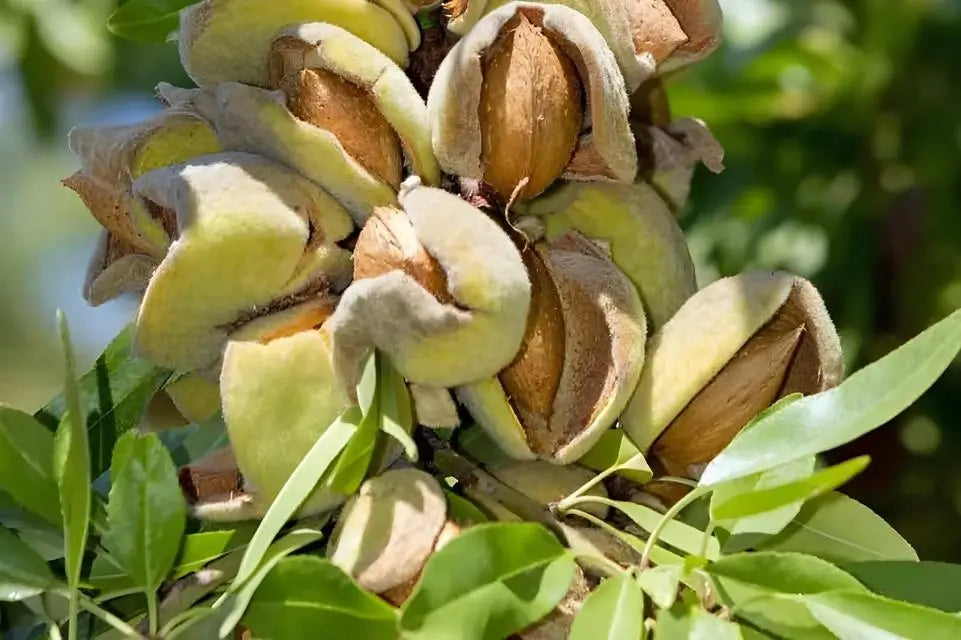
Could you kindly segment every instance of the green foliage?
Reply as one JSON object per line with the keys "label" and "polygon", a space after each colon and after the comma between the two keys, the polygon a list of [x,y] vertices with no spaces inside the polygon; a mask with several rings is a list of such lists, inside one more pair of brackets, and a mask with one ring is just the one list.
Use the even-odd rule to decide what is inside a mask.
{"label": "green foliage", "polygon": [[780,551],[792,551],[810,554],[834,562],[844,562],[868,560],[917,560],[917,554],[907,541],[882,519],[862,504],[840,493],[829,493],[806,504],[795,519],[778,535],[758,543],[759,548]]}
{"label": "green foliage", "polygon": [[[91,619],[110,637],[136,637],[138,624],[160,639],[228,638],[241,623],[260,637],[317,637],[318,631],[367,637],[499,639],[538,624],[570,594],[578,562],[607,576],[570,614],[571,637],[639,638],[653,625],[655,638],[861,638],[887,633],[894,637],[954,637],[959,631],[957,595],[945,587],[959,580],[956,565],[917,562],[916,553],[894,529],[862,504],[830,490],[864,468],[864,457],[817,471],[811,451],[872,425],[922,391],[961,346],[957,315],[950,317],[832,391],[802,399],[788,398],[761,414],[718,456],[718,484],[702,483],[664,514],[638,503],[587,495],[587,489],[625,467],[621,454],[582,487],[547,508],[495,479],[445,441],[435,441],[430,469],[447,483],[448,517],[463,529],[436,549],[421,570],[410,595],[397,610],[363,589],[332,563],[317,556],[329,516],[290,524],[307,496],[333,478],[350,490],[372,472],[374,439],[388,437],[385,419],[410,436],[409,399],[401,378],[377,354],[369,359],[357,393],[360,402],[322,432],[258,524],[187,533],[184,503],[169,448],[188,461],[206,453],[222,436],[214,423],[202,438],[197,426],[161,437],[128,429],[113,446],[106,522],[87,537],[88,522],[102,516],[91,498],[85,436],[105,427],[86,429],[70,356],[62,423],[56,439],[29,415],[6,409],[0,410],[0,435],[17,450],[0,457],[0,595],[5,611],[44,597],[48,612],[33,620],[64,619],[71,635]],[[816,441],[788,455],[769,430],[786,420]],[[608,542],[563,546],[573,528],[557,518],[567,515],[591,523]],[[40,537],[60,540],[49,509],[37,501],[52,494],[63,507],[63,553],[47,553]],[[503,500],[497,515],[517,510],[532,522],[488,523],[471,496],[485,496],[484,509]],[[635,550],[640,558],[619,565],[609,551],[616,540]],[[615,514],[604,519],[581,510],[585,505],[606,505]],[[35,481],[29,490],[15,486],[22,473]],[[145,406],[151,394],[142,393],[136,402]],[[640,533],[619,528],[626,521]],[[116,371],[128,365],[113,359]]]}
{"label": "green foliage", "polygon": [[849,589],[854,590],[863,590],[862,586],[856,579],[828,562],[804,554],[790,553],[753,552],[730,555],[706,566],[706,571],[712,576],[731,579],[773,593],[819,593],[825,591]]}
{"label": "green foliage", "polygon": [[660,611],[657,618],[657,624],[654,635],[654,640],[672,640],[677,638],[724,640],[739,640],[741,636],[738,626],[706,613],[701,608],[678,606]]}
{"label": "green foliage", "polygon": [[396,614],[393,608],[355,584],[352,579],[328,561],[311,556],[300,556],[283,559],[267,574],[247,608],[243,623],[257,638],[282,638],[291,640],[316,638],[320,629],[336,629],[338,634],[349,637],[390,640],[396,637]]}
{"label": "green foliage", "polygon": [[43,559],[39,556],[26,544],[5,528],[0,527],[0,589],[5,595],[4,600],[20,599],[39,592],[50,587],[55,584],[54,576]]}
{"label": "green foliage", "polygon": [[[830,0],[813,3],[767,0],[751,5],[752,30],[733,24],[727,49],[670,85],[676,114],[705,116],[728,148],[728,172],[696,186],[694,205],[684,219],[703,280],[752,266],[789,269],[813,277],[823,289],[853,362],[875,358],[917,327],[957,306],[961,267],[957,260],[957,103],[961,96],[952,78],[961,14],[948,2],[882,3]],[[754,506],[757,493],[782,496],[754,515],[686,526],[683,548],[674,543],[678,522],[651,511],[633,520],[655,540],[613,530],[658,566],[632,567],[650,615],[658,620],[654,638],[709,637],[957,637],[957,617],[868,595],[857,583],[878,595],[956,613],[958,566],[918,561],[912,546],[872,510],[842,494],[785,493],[785,487],[806,485],[815,472],[815,458],[799,454],[798,443],[822,450],[869,430],[901,409],[885,407],[890,387],[870,388],[851,396],[868,406],[871,420],[829,406],[821,416],[807,409],[783,418],[781,437],[800,426],[818,430],[792,442],[731,445],[722,476],[739,478],[709,487],[714,511],[736,499]],[[215,637],[231,616],[255,615],[260,597],[294,589],[297,581],[283,573],[287,563],[323,564],[327,580],[346,578],[310,554],[282,558],[321,539],[315,531],[271,542],[282,528],[260,538],[271,545],[247,580],[215,609],[210,594],[230,583],[245,552],[245,535],[214,531],[184,536],[181,555],[167,577],[185,588],[161,606],[161,624],[181,614],[159,637]],[[11,5],[24,18],[22,43],[13,46],[38,123],[50,128],[60,87],[75,89],[110,57],[102,52],[119,51],[114,81],[122,88],[150,89],[157,76],[155,63],[173,63],[172,47],[144,56],[125,56],[123,47],[89,26],[113,2],[21,3]],[[107,470],[117,438],[139,422],[145,405],[169,372],[144,367],[142,377],[119,373],[139,363],[125,350],[116,350],[116,364],[103,364],[101,377],[82,378],[81,389],[90,437],[90,474]],[[20,505],[60,526],[60,504],[53,473],[53,438],[40,436],[23,414],[0,411],[0,487]],[[59,560],[42,561],[26,515],[0,507],[0,600],[10,567],[26,560],[34,578],[47,571],[55,580],[29,589],[52,588],[65,576]],[[160,40],[173,28],[177,3],[130,1],[115,14],[110,28],[129,36]],[[909,461],[915,478],[948,486],[956,465],[956,437],[947,431],[943,456]],[[620,571],[604,582],[582,609],[582,616],[641,595]],[[947,423],[953,416],[959,386],[956,372],[945,378],[916,410]],[[96,583],[92,572],[99,567],[131,585],[130,577],[99,554],[81,588],[102,597],[123,582]],[[958,539],[945,512],[937,511],[938,524],[911,531],[942,544],[946,553]],[[37,417],[52,430],[61,423],[66,404],[62,397]],[[703,587],[710,577],[732,623],[719,618]],[[712,526],[724,543],[714,563],[701,559],[703,543],[713,545]],[[189,582],[201,565],[225,574],[206,585]],[[637,615],[620,618],[624,637],[642,637]],[[452,494],[451,503],[461,520],[475,520],[468,501]],[[0,630],[25,616],[26,606],[3,609]],[[574,625],[600,637],[613,615],[594,626],[587,617]],[[58,38],[58,23],[80,25],[80,38]],[[141,614],[111,599],[122,619],[134,624]],[[178,464],[200,457],[195,448],[178,446]],[[913,496],[903,509],[924,514],[924,500]],[[94,533],[84,556],[89,563],[99,541]],[[918,393],[941,373],[927,372]],[[13,550],[14,565],[3,565],[4,550]],[[281,606],[269,622],[285,624]],[[247,593],[250,606],[240,606],[239,592]],[[688,554],[687,562],[662,544]],[[918,372],[911,361],[901,373]],[[598,471],[615,466],[608,458]],[[885,466],[882,476],[897,477]]]}
{"label": "green foliage", "polygon": [[170,570],[176,558],[186,521],[185,507],[175,470],[168,454],[156,435],[128,432],[118,441],[114,451],[112,470],[112,483],[107,510],[109,532],[105,540],[111,555],[140,588],[147,592],[155,591]]}
{"label": "green foliage", "polygon": [[961,612],[961,590],[945,588],[945,585],[961,585],[961,565],[936,562],[900,561],[891,561],[869,561],[849,563],[842,563],[841,567],[860,581],[871,591],[886,597],[942,610],[951,613]]}
{"label": "green foliage", "polygon": [[[203,628],[207,629],[213,620],[217,622],[217,633],[220,638],[229,637],[243,616],[251,600],[262,582],[278,563],[292,553],[304,547],[317,542],[323,537],[319,531],[308,529],[299,529],[290,532],[271,544],[261,555],[257,566],[244,575],[244,563],[249,562],[251,557],[249,553],[245,553],[231,585],[228,589],[213,605],[218,612],[213,619],[204,620]],[[258,533],[264,528],[260,526]]]}
{"label": "green foliage", "polygon": [[[571,628],[570,640],[618,640],[639,637],[638,631],[643,627],[644,597],[638,584],[626,575],[619,574],[607,579],[596,588],[585,601]],[[676,592],[676,581],[673,588]]]}
{"label": "green foliage", "polygon": [[615,473],[642,484],[653,478],[653,473],[644,456],[624,434],[620,429],[611,429],[603,435],[598,442],[578,463],[588,468],[609,473]]}
{"label": "green foliage", "polygon": [[478,507],[468,500],[451,491],[446,490],[445,495],[447,499],[448,511],[448,517],[457,524],[465,526],[487,522],[489,519]]}
{"label": "green foliage", "polygon": [[[670,520],[664,524],[659,533],[659,540],[691,555],[704,555],[709,558],[716,558],[719,554],[719,545],[716,539],[709,536],[705,539],[705,534],[698,529],[680,521]],[[655,531],[662,522],[664,515],[647,506],[631,502],[610,500],[602,498],[585,497],[577,500],[576,504],[593,502],[599,504],[605,504],[620,511],[629,518],[638,526],[649,532]]]}
{"label": "green foliage", "polygon": [[[784,485],[809,478],[814,472],[817,461],[815,456],[810,456],[777,466],[766,471],[726,483],[715,488],[711,497],[711,513],[721,526],[733,535],[748,533],[776,534],[785,528],[803,507],[804,498],[756,515],[727,520],[718,517],[716,510],[720,504],[728,502],[738,496],[755,494],[759,491]],[[806,500],[812,496],[805,496]]]}
{"label": "green foliage", "polygon": [[21,506],[39,515],[52,524],[61,525],[61,517],[59,491],[52,467],[54,442],[53,435],[29,415],[7,407],[0,406],[0,486],[4,487],[12,499]]}
{"label": "green foliage", "polygon": [[819,496],[844,484],[867,467],[870,460],[867,456],[862,456],[811,474],[801,479],[768,488],[762,488],[742,493],[731,498],[715,507],[712,504],[712,517],[719,520],[739,519],[766,513]]}
{"label": "green foliage", "polygon": [[428,561],[415,591],[402,608],[400,622],[401,637],[409,640],[445,637],[496,640],[505,638],[544,617],[559,603],[567,591],[574,572],[574,560],[551,534],[537,524],[485,524],[470,528],[434,554]]}
{"label": "green foliage", "polygon": [[662,609],[670,609],[676,600],[683,569],[681,565],[662,565],[642,571],[637,579],[639,585],[644,592],[650,597],[653,604]]}
{"label": "green foliage", "polygon": [[178,19],[180,10],[194,3],[190,0],[130,0],[119,7],[108,19],[107,26],[116,35],[140,42],[163,42],[178,28]]}
{"label": "green foliage", "polygon": [[196,533],[185,535],[174,568],[171,574],[171,578],[176,579],[190,574],[201,569],[208,564],[234,551],[245,548],[252,537],[255,530],[252,526],[246,525],[236,529],[231,529]]}
{"label": "green foliage", "polygon": [[240,584],[250,577],[261,563],[270,544],[299,507],[315,488],[323,475],[350,440],[357,427],[341,418],[328,427],[298,465],[281,491],[272,503],[249,543],[240,566],[236,584]]}
{"label": "green foliage", "polygon": [[91,479],[89,473],[90,455],[87,437],[85,416],[81,403],[74,354],[66,319],[61,311],[57,316],[59,333],[65,361],[65,378],[64,391],[66,412],[62,417],[54,439],[53,456],[53,472],[56,479],[62,516],[65,572],[70,594],[69,626],[71,639],[75,637],[78,623],[78,590],[89,530],[92,499]]}
{"label": "green foliage", "polygon": [[358,406],[349,408],[345,413],[343,419],[356,426],[356,430],[324,480],[324,485],[337,492],[350,495],[355,492],[371,469],[378,446],[386,446],[385,438],[392,438],[402,445],[408,458],[415,461],[417,457],[417,448],[410,435],[413,424],[409,394],[406,384],[387,359],[378,353],[372,353],[366,360],[357,388]]}
{"label": "green foliage", "polygon": [[[132,327],[128,327],[114,339],[88,372],[79,378],[79,402],[86,420],[89,442],[91,475],[95,478],[109,467],[112,452],[117,439],[139,423],[150,400],[171,375],[169,372],[131,354]],[[55,431],[67,410],[69,400],[62,394],[51,400],[34,417]]]}
{"label": "green foliage", "polygon": [[844,591],[837,591],[808,596],[800,598],[814,617],[839,638],[848,639],[871,637],[884,637],[923,638],[933,640],[948,640],[961,636],[961,617],[928,608],[890,600],[868,593]]}

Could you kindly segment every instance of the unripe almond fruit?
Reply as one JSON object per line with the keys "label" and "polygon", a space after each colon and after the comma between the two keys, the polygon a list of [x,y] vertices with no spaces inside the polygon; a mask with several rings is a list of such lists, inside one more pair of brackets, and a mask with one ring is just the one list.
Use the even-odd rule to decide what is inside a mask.
{"label": "unripe almond fruit", "polygon": [[380,208],[363,228],[354,251],[354,281],[345,291],[330,323],[339,373],[347,390],[355,387],[363,360],[373,347],[382,350],[407,382],[428,387],[450,387],[483,379],[497,373],[515,357],[525,331],[530,301],[530,285],[519,251],[497,223],[481,211],[449,192],[420,186],[414,178],[402,188],[399,198],[402,209]]}
{"label": "unripe almond fruit", "polygon": [[[470,2],[463,14],[448,23],[448,29],[463,35],[439,66],[426,100],[434,153],[443,171],[461,178],[483,180],[506,199],[515,196],[524,201],[541,193],[557,179],[587,180],[604,179],[630,184],[636,179],[638,165],[634,139],[629,122],[628,85],[633,90],[653,69],[648,56],[643,59],[647,69],[643,71],[634,55],[624,9],[611,0],[605,0],[602,7],[581,0],[571,3],[495,2]],[[617,62],[623,60],[637,73],[627,82]],[[606,12],[610,9],[621,17],[613,32]],[[604,35],[618,34],[617,56]],[[461,4],[451,7],[455,12],[463,8]]]}
{"label": "unripe almond fruit", "polygon": [[574,64],[538,26],[533,25],[524,13],[520,12],[503,27],[488,55],[482,88],[480,113],[484,179],[503,197],[510,198],[523,180],[528,180],[518,193],[520,199],[529,199],[541,193],[562,174],[573,153],[583,118],[581,87]]}
{"label": "unripe almond fruit", "polygon": [[648,361],[634,397],[622,418],[622,427],[640,448],[652,451],[653,457],[668,475],[698,477],[703,467],[723,449],[751,419],[781,397],[794,393],[813,394],[834,386],[842,379],[843,367],[839,339],[818,292],[807,280],[785,273],[755,272],[721,280],[696,293],[652,339]]}
{"label": "unripe almond fruit", "polygon": [[566,465],[587,452],[622,411],[643,366],[646,321],[637,290],[603,251],[578,233],[570,232],[549,245],[543,242],[528,250],[526,258],[532,283],[532,305],[524,341],[514,361],[494,378],[458,388],[458,396],[478,422],[509,456],[522,460],[538,457]]}
{"label": "unripe almond fruit", "polygon": [[289,50],[303,51],[306,45],[303,41],[289,37],[277,39],[273,44],[269,69],[271,85],[284,91],[287,97],[287,105],[291,112],[300,119],[335,134],[347,153],[371,173],[397,189],[402,179],[403,157],[397,136],[366,90],[328,70],[315,68],[286,71],[283,59]]}
{"label": "unripe almond fruit", "polygon": [[364,482],[357,493],[345,506],[338,519],[326,552],[331,561],[353,577],[362,587],[378,594],[404,587],[418,576],[424,564],[434,550],[440,535],[447,523],[447,503],[441,487],[434,477],[417,469],[409,468],[388,471]]}

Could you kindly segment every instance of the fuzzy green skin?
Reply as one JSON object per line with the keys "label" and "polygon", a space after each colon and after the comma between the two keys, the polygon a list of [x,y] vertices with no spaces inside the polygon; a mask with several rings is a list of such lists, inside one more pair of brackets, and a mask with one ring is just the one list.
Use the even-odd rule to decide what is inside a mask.
{"label": "fuzzy green skin", "polygon": [[[230,341],[225,352],[220,385],[225,419],[231,444],[240,470],[257,505],[265,509],[276,496],[300,461],[324,431],[350,403],[334,377],[328,337],[320,331],[305,331],[288,337],[276,339],[265,345],[256,342]],[[341,503],[344,497],[321,488],[302,506],[301,513],[322,511]]]}
{"label": "fuzzy green skin", "polygon": [[636,286],[641,295],[651,330],[655,331],[671,318],[681,306],[697,289],[693,263],[682,232],[670,210],[651,187],[643,183],[632,185],[567,183],[549,195],[535,200],[525,209],[528,214],[543,216],[546,223],[547,239],[552,241],[572,228],[592,238],[608,242],[613,261]]}
{"label": "fuzzy green skin", "polygon": [[430,386],[449,387],[492,376],[512,360],[522,342],[530,303],[530,283],[518,249],[492,219],[460,198],[439,189],[418,186],[402,189],[401,202],[423,247],[443,268],[449,291],[458,305],[443,304],[411,277],[399,270],[354,282],[345,292],[329,325],[334,341],[337,369],[346,388],[353,388],[360,373],[360,364],[373,347],[382,350],[408,382]]}
{"label": "fuzzy green skin", "polygon": [[217,362],[227,338],[227,328],[243,311],[268,305],[299,273],[309,233],[308,219],[327,213],[344,219],[330,227],[348,231],[351,223],[343,211],[331,210],[312,216],[310,212],[327,202],[319,188],[293,173],[261,157],[244,154],[229,153],[203,157],[189,163],[150,171],[134,183],[133,193],[176,212],[180,234],[151,279],[137,316],[134,347],[139,354],[159,365],[190,372]]}
{"label": "fuzzy green skin", "polygon": [[367,0],[285,0],[281,2],[264,2],[260,0],[205,0],[182,11],[178,39],[181,61],[189,76],[201,87],[211,87],[224,82],[236,81],[259,86],[266,85],[267,58],[270,44],[281,28],[291,24],[314,22],[325,22],[341,26],[382,51],[401,66],[406,66],[410,44],[403,28],[392,13]]}
{"label": "fuzzy green skin", "polygon": [[651,338],[647,357],[640,381],[621,419],[622,428],[640,450],[645,453],[659,435],[709,381],[723,368],[744,344],[770,319],[786,300],[796,279],[793,275],[781,272],[750,272],[716,281],[691,297],[671,319]]}

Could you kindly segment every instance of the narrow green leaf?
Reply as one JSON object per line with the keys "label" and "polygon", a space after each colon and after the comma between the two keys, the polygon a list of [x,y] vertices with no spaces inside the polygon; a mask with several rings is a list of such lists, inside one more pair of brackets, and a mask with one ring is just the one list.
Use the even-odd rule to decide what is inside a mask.
{"label": "narrow green leaf", "polygon": [[112,469],[113,481],[107,506],[108,532],[105,543],[112,556],[134,581],[149,593],[155,591],[170,571],[178,552],[186,523],[186,511],[175,468],[167,451],[155,434],[141,434],[131,431],[124,434],[117,443],[114,453]]}
{"label": "narrow green leaf", "polygon": [[8,589],[14,586],[26,588],[45,589],[53,586],[56,582],[53,575],[44,560],[27,545],[6,528],[0,526],[0,584],[6,585]]}
{"label": "narrow green leaf", "polygon": [[250,602],[264,579],[283,558],[308,545],[319,541],[323,537],[321,532],[308,529],[300,529],[291,532],[270,545],[262,555],[262,560],[249,576],[241,581],[239,571],[228,591],[214,605],[220,610],[218,636],[225,639],[240,622]]}
{"label": "narrow green leaf", "polygon": [[220,576],[202,583],[194,582],[177,592],[176,597],[167,596],[161,608],[161,621],[165,624],[173,623],[173,628],[163,637],[180,640],[206,640],[229,635],[240,621],[251,599],[264,578],[279,561],[300,549],[322,539],[321,532],[309,529],[300,529],[293,531],[271,544],[265,555],[262,563],[243,585],[237,585],[232,592],[225,594],[215,602],[213,608],[190,608],[234,575],[240,563],[240,554],[232,553],[214,562],[211,567],[219,572]]}
{"label": "narrow green leaf", "polygon": [[413,416],[409,391],[403,377],[396,371],[385,354],[378,353],[378,359],[380,426],[381,431],[398,441],[403,447],[407,458],[411,461],[416,461],[418,457],[418,448],[411,435],[413,427]]}
{"label": "narrow green leaf", "polygon": [[[712,492],[710,505],[712,513],[722,504],[737,496],[751,493],[758,490],[776,487],[809,477],[816,471],[816,456],[810,456],[777,466],[764,472],[742,478],[717,486]],[[797,515],[804,504],[804,500],[799,500],[764,513],[731,520],[721,520],[714,516],[716,524],[724,528],[732,535],[752,533],[777,534],[787,526]]]}
{"label": "narrow green leaf", "polygon": [[587,597],[572,624],[568,640],[640,640],[643,630],[644,598],[639,586],[625,574],[618,574],[605,580]]}
{"label": "narrow green leaf", "polygon": [[[662,519],[663,515],[651,508],[640,504],[592,496],[584,496],[573,501],[573,504],[592,503],[605,504],[620,511],[629,517],[633,522],[646,531],[651,532],[656,528]],[[659,540],[689,554],[700,554],[705,532],[678,520],[672,520],[666,524],[660,535]],[[711,536],[708,540],[705,552],[709,559],[717,558],[720,554],[720,547],[717,539]]]}
{"label": "narrow green leaf", "polygon": [[760,549],[775,551],[793,551],[811,554],[836,563],[876,560],[917,560],[918,556],[909,543],[888,524],[867,507],[841,493],[831,492],[805,504],[796,519],[778,535],[759,544]]}
{"label": "narrow green leaf", "polygon": [[59,492],[53,469],[53,458],[54,440],[52,434],[28,414],[0,405],[0,486],[18,504],[42,517],[47,521],[59,527],[62,521]]}
{"label": "narrow green leaf", "polygon": [[312,556],[300,556],[284,558],[266,575],[250,602],[242,622],[256,638],[282,638],[286,640],[312,640],[318,637],[318,629],[334,629],[339,637],[369,640],[393,640],[396,636],[397,617],[394,609],[382,600],[360,588],[349,576],[327,560]]}
{"label": "narrow green leaf", "polygon": [[643,570],[637,577],[637,582],[643,590],[651,599],[657,607],[664,609],[670,608],[674,603],[678,594],[678,589],[683,570],[681,565],[663,565]]}
{"label": "narrow green leaf", "polygon": [[362,416],[358,407],[350,407],[344,412],[342,419],[357,427],[347,444],[334,463],[329,473],[324,480],[324,485],[336,492],[350,495],[358,489],[368,472],[371,462],[379,430],[379,405],[375,397],[368,409],[368,413]]}
{"label": "narrow green leaf", "polygon": [[311,493],[327,470],[346,445],[357,429],[353,424],[341,416],[331,424],[317,440],[295,469],[271,505],[249,543],[236,578],[234,584],[239,586],[251,576],[260,564],[270,544],[298,508]]}
{"label": "narrow green leaf", "polygon": [[110,31],[119,36],[142,42],[164,42],[169,34],[177,30],[179,22],[179,11],[183,8],[194,3],[193,0],[130,0],[118,8],[110,17],[107,24]]}
{"label": "narrow green leaf", "polygon": [[448,518],[452,520],[459,525],[466,526],[483,523],[489,520],[482,511],[469,500],[451,491],[445,489],[445,494],[448,506]]}
{"label": "narrow green leaf", "polygon": [[378,369],[380,365],[380,360],[377,356],[377,351],[372,351],[366,358],[363,365],[360,378],[356,387],[356,393],[360,410],[364,416],[370,414],[377,396],[377,387],[379,383],[378,376]]}
{"label": "narrow green leaf", "polygon": [[223,530],[197,533],[188,535],[183,538],[183,543],[171,574],[171,579],[177,579],[191,573],[199,570],[211,562],[233,551],[246,547],[255,532],[254,526],[242,526],[234,530]]}
{"label": "narrow green leaf", "polygon": [[961,611],[961,589],[957,589],[961,582],[961,565],[938,562],[890,561],[846,562],[840,567],[849,572],[870,590],[884,597],[938,609],[951,613]]}
{"label": "narrow green leaf", "polygon": [[720,520],[741,518],[769,512],[799,501],[806,501],[828,492],[842,485],[866,468],[870,461],[869,456],[861,456],[817,472],[806,478],[774,487],[758,489],[754,491],[738,495],[712,509],[712,516]]}
{"label": "narrow green leaf", "polygon": [[955,640],[961,636],[961,617],[933,609],[888,599],[864,592],[850,592],[841,591],[812,595],[796,596],[798,600],[804,603],[813,616],[842,640],[860,640],[866,638],[944,640]]}
{"label": "narrow green leaf", "polygon": [[[97,360],[92,368],[79,379],[80,400],[85,412],[90,452],[91,476],[96,478],[109,467],[112,453],[116,440],[124,433],[138,425],[150,400],[170,376],[171,372],[133,355],[131,351],[132,327],[128,327],[115,338]],[[65,395],[60,395],[52,400],[34,416],[52,431],[56,430],[67,408]]]}
{"label": "narrow green leaf", "polygon": [[960,309],[885,357],[855,373],[834,389],[800,399],[759,421],[737,438],[709,464],[701,478],[701,485],[710,486],[753,474],[796,459],[830,450],[853,440],[887,422],[911,404],[936,381],[961,349],[961,311]]}
{"label": "narrow green leaf", "polygon": [[643,484],[647,482],[653,477],[653,473],[643,455],[624,433],[619,429],[608,429],[590,451],[578,460],[578,464],[599,472],[607,472],[623,476],[639,484]]}
{"label": "narrow green leaf", "polygon": [[817,593],[833,590],[865,590],[858,580],[839,568],[817,557],[796,553],[751,552],[731,555],[709,564],[704,568],[710,575],[732,579],[767,591],[789,593]]}
{"label": "narrow green leaf", "polygon": [[543,527],[530,523],[498,523],[474,526],[456,537],[431,557],[426,564],[417,587],[402,609],[400,624],[401,635],[404,639],[469,638],[500,640],[539,620],[551,612],[566,594],[574,572],[574,561],[556,539]]}
{"label": "narrow green leaf", "polygon": [[79,584],[90,519],[91,497],[89,451],[85,425],[85,416],[81,406],[73,349],[65,316],[58,311],[58,327],[65,360],[65,393],[67,411],[58,428],[54,441],[53,472],[57,481],[63,523],[65,572],[68,584],[72,590]]}

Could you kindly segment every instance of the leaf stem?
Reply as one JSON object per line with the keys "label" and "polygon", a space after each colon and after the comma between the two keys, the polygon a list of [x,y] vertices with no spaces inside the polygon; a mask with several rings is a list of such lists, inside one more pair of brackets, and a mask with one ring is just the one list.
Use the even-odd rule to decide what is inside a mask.
{"label": "leaf stem", "polygon": [[698,485],[697,481],[687,478],[675,476],[661,476],[655,479],[659,482],[669,482],[684,485],[695,489]]}
{"label": "leaf stem", "polygon": [[716,525],[714,521],[712,520],[705,529],[701,542],[698,555],[701,557],[706,557],[707,549],[709,543]]}
{"label": "leaf stem", "polygon": [[158,602],[156,593],[148,590],[145,593],[147,604],[149,627],[149,632],[151,637],[155,637],[157,634],[159,626]]}
{"label": "leaf stem", "polygon": [[672,520],[686,507],[707,493],[707,489],[701,488],[696,488],[683,497],[668,510],[663,516],[649,536],[645,545],[639,565],[641,570],[645,569],[649,565],[651,553],[658,539],[663,532],[668,523]]}
{"label": "leaf stem", "polygon": [[79,598],[80,594],[78,589],[75,588],[70,590],[69,604],[68,613],[69,617],[68,622],[68,640],[77,640],[77,632],[79,608]]}
{"label": "leaf stem", "polygon": [[141,588],[132,587],[131,588],[103,593],[94,598],[93,601],[98,604],[104,603],[114,599],[140,593],[143,592]]}
{"label": "leaf stem", "polygon": [[602,481],[620,469],[621,465],[613,465],[593,477],[569,495],[564,498],[557,503],[557,509],[563,513],[574,506],[577,499]]}
{"label": "leaf stem", "polygon": [[632,572],[632,568],[626,568],[602,554],[596,554],[585,551],[580,551],[569,548],[569,551],[575,560],[582,559],[588,564],[593,563],[600,569],[604,571],[610,576],[621,574],[628,575]]}

